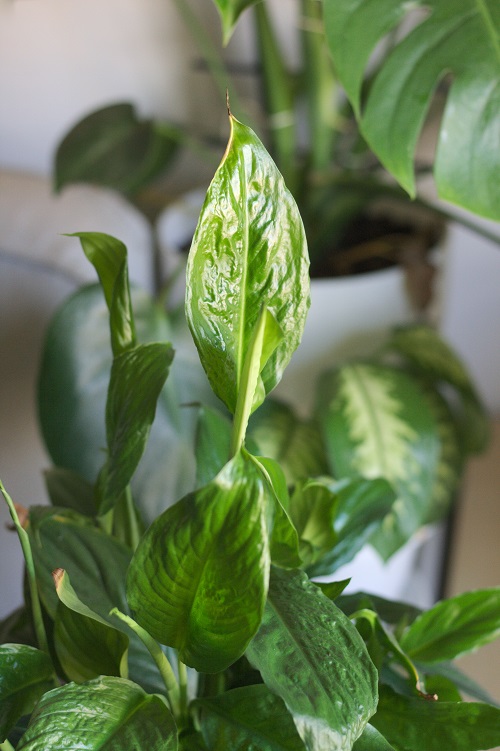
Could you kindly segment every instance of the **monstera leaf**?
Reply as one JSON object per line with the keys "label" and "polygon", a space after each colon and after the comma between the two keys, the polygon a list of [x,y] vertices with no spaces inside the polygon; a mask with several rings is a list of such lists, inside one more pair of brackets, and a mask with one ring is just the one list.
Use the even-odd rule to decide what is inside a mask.
{"label": "monstera leaf", "polygon": [[[324,0],[326,32],[338,75],[359,118],[363,135],[384,165],[411,195],[415,194],[413,163],[415,149],[435,88],[446,76],[451,78],[446,107],[440,128],[434,172],[439,196],[479,214],[495,219],[500,219],[500,189],[497,177],[500,165],[498,145],[500,137],[500,6],[496,0],[416,0],[410,3],[404,0]],[[425,9],[419,21],[384,58],[370,84],[366,101],[362,101],[364,86],[371,56],[377,44],[414,10]]]}

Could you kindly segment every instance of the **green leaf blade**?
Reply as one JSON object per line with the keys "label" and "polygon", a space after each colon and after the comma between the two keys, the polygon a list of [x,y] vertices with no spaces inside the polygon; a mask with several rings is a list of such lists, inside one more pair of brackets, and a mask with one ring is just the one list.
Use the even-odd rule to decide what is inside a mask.
{"label": "green leaf blade", "polygon": [[241,656],[260,623],[267,593],[270,558],[268,535],[268,490],[258,470],[250,459],[238,454],[209,485],[187,496],[165,512],[150,527],[136,551],[128,574],[127,591],[129,602],[138,623],[160,642],[177,648],[183,662],[203,672],[216,672],[222,670]]}
{"label": "green leaf blade", "polygon": [[111,371],[106,408],[106,424],[108,451],[108,458],[99,480],[99,490],[101,499],[100,512],[104,513],[114,506],[130,482],[144,452],[155,415],[158,398],[166,380],[173,357],[173,350],[169,343],[149,343],[129,349],[114,358]]}
{"label": "green leaf blade", "polygon": [[382,557],[387,558],[406,542],[416,529],[426,522],[438,471],[440,446],[435,415],[425,401],[424,394],[418,383],[407,374],[384,366],[360,363],[343,366],[325,376],[320,389],[321,399],[318,405],[318,419],[322,425],[327,449],[334,476],[341,478],[347,477],[384,478],[392,485],[398,497],[379,530],[375,531],[372,542]]}
{"label": "green leaf blade", "polygon": [[127,680],[110,677],[103,677],[80,685],[70,683],[46,694],[35,709],[29,725],[18,746],[19,751],[58,751],[66,746],[70,738],[71,747],[87,751],[122,751],[125,747],[129,751],[142,751],[145,747],[153,751],[176,751],[178,746],[175,722],[164,701],[158,696],[146,694],[140,687]]}
{"label": "green leaf blade", "polygon": [[4,741],[19,719],[24,715],[29,714],[40,697],[54,685],[54,671],[50,658],[46,653],[27,645],[9,644],[2,644],[0,648],[0,744]]}
{"label": "green leaf blade", "polygon": [[208,191],[190,251],[187,273],[186,316],[202,362],[214,391],[234,415],[248,348],[263,307],[267,308],[282,331],[283,338],[261,371],[264,393],[268,393],[279,381],[286,365],[300,341],[309,304],[308,260],[304,231],[297,207],[274,164],[259,140],[252,131],[231,116],[231,134],[225,155]]}
{"label": "green leaf blade", "polygon": [[419,616],[404,633],[401,640],[401,646],[412,659],[422,662],[439,662],[454,659],[494,640],[500,633],[500,588],[493,588],[465,593],[441,602]]}
{"label": "green leaf blade", "polygon": [[428,751],[442,751],[447,748],[456,751],[475,751],[496,747],[500,742],[500,709],[484,704],[468,702],[444,702],[413,698],[399,695],[387,687],[381,687],[379,706],[371,722],[388,740],[394,747],[403,751],[420,751],[424,748]]}
{"label": "green leaf blade", "polygon": [[121,103],[102,108],[85,117],[67,133],[57,150],[55,161],[55,181],[57,190],[76,182],[88,182],[113,188],[127,195],[133,195],[169,165],[177,150],[177,139],[172,128],[157,127],[151,120],[140,120],[130,103]]}
{"label": "green leaf blade", "polygon": [[196,706],[200,711],[200,725],[207,747],[212,751],[225,751],[232,749],[250,748],[256,751],[304,751],[304,747],[290,715],[281,699],[270,692],[265,685],[254,685],[227,692],[211,699],[197,701]]}
{"label": "green leaf blade", "polygon": [[[375,5],[371,0],[324,0],[327,38],[339,77],[358,114],[363,135],[383,164],[411,195],[415,195],[414,162],[415,149],[435,88],[444,77],[451,74],[452,82],[448,92],[446,109],[441,123],[434,174],[439,196],[478,214],[499,220],[500,191],[496,177],[500,165],[497,157],[500,128],[496,115],[500,101],[500,22],[498,4],[493,0],[462,0],[453,4],[432,0],[417,0],[414,4],[401,0],[383,0]],[[428,11],[416,26],[410,29],[383,60],[369,89],[366,103],[361,102],[362,85],[370,75],[369,62],[376,45],[415,8],[422,8]],[[471,54],[464,57],[463,48],[470,48]]]}
{"label": "green leaf blade", "polygon": [[262,625],[247,651],[248,660],[260,671],[268,689],[282,698],[293,717],[300,736],[309,751],[326,748],[338,751],[349,751],[377,707],[377,672],[367,653],[365,645],[352,623],[301,572],[273,569],[268,603]]}

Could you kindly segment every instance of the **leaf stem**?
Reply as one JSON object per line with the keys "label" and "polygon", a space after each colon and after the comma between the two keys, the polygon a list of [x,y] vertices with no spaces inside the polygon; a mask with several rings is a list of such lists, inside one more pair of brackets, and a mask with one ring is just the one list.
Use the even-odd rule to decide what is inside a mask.
{"label": "leaf stem", "polygon": [[6,739],[4,742],[0,743],[0,751],[15,751],[15,750],[11,743]]}
{"label": "leaf stem", "polygon": [[10,514],[18,535],[25,561],[32,608],[34,626],[38,644],[41,650],[49,654],[48,643],[43,618],[36,579],[34,562],[29,538],[27,533],[21,524],[13,501],[0,479],[0,491],[6,501]]}
{"label": "leaf stem", "polygon": [[185,664],[178,658],[179,693],[180,717],[183,721],[187,721],[188,711],[188,697],[187,674],[187,669]]}
{"label": "leaf stem", "polygon": [[151,635],[129,616],[123,613],[116,607],[110,611],[110,616],[115,616],[131,628],[144,644],[148,650],[157,666],[165,686],[170,707],[172,712],[176,717],[180,716],[180,689],[175,674],[169,661],[156,640]]}

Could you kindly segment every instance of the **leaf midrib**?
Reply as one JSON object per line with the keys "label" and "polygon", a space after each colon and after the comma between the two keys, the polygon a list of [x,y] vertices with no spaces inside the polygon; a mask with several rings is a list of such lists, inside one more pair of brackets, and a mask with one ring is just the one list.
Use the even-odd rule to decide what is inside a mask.
{"label": "leaf midrib", "polygon": [[242,207],[242,225],[241,229],[242,235],[242,278],[240,300],[238,342],[237,365],[237,390],[239,391],[244,361],[244,353],[247,292],[248,270],[249,240],[249,222],[247,200],[247,180],[245,166],[244,149],[238,163],[238,169],[241,191],[241,195],[240,199]]}

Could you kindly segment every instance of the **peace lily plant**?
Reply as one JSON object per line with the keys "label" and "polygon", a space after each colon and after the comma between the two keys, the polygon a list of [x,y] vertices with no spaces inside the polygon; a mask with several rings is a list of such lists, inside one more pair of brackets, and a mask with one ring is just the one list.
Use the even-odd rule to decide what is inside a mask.
{"label": "peace lily plant", "polygon": [[[476,214],[500,221],[498,141],[500,137],[497,84],[500,71],[500,21],[497,0],[455,0],[446,4],[438,0],[382,0],[297,0],[297,27],[299,58],[296,70],[290,67],[276,31],[284,10],[266,0],[214,0],[222,21],[224,43],[228,44],[242,14],[253,14],[257,61],[255,68],[245,71],[257,80],[259,110],[242,95],[238,71],[225,64],[220,49],[203,26],[193,0],[173,0],[222,96],[229,85],[234,112],[248,120],[247,108],[266,136],[266,143],[299,206],[308,237],[312,276],[331,276],[376,268],[400,257],[402,238],[415,231],[407,226],[407,218],[377,227],[378,241],[373,242],[369,213],[384,198],[407,209],[417,194],[417,178],[433,170],[438,197]],[[165,204],[160,178],[171,165],[179,144],[204,151],[218,134],[203,132],[203,122],[178,124],[138,117],[131,104],[120,103],[102,108],[83,119],[62,141],[56,155],[55,180],[58,188],[77,180],[105,184],[122,192],[154,220]],[[435,114],[438,147],[415,156],[427,114],[439,88]],[[426,216],[427,230],[418,236],[424,254],[439,232],[436,216],[450,216],[443,202]],[[355,265],[344,255],[356,244]],[[430,208],[420,194],[416,203]],[[471,223],[471,219],[461,215],[462,222]],[[476,231],[486,232],[477,222]]]}
{"label": "peace lily plant", "polygon": [[[208,190],[190,252],[187,273],[186,316],[208,381],[226,411],[193,403],[179,407],[177,400],[192,372],[184,367],[169,388],[176,365],[173,348],[164,338],[171,325],[158,303],[128,285],[126,248],[119,240],[95,232],[76,235],[101,282],[76,293],[57,315],[47,339],[40,384],[41,422],[52,455],[74,449],[73,461],[83,468],[96,444],[92,408],[105,388],[105,436],[98,446],[99,470],[93,483],[63,463],[46,474],[51,506],[21,511],[1,484],[26,560],[26,607],[1,625],[5,643],[0,648],[0,750],[5,751],[58,751],[62,748],[167,751],[299,751],[482,750],[500,744],[500,710],[451,661],[493,639],[500,628],[500,589],[474,591],[438,603],[428,612],[365,594],[343,595],[347,581],[336,581],[333,573],[369,539],[389,537],[389,550],[409,492],[445,497],[465,450],[461,429],[474,444],[482,431],[479,404],[462,368],[434,334],[422,328],[399,332],[377,362],[351,364],[350,369],[330,372],[318,409],[325,438],[325,466],[315,450],[308,459],[307,446],[320,445],[312,423],[298,423],[289,435],[283,465],[258,449],[274,410],[261,413],[300,340],[309,305],[308,254],[299,210],[275,165],[254,132],[230,115],[231,133],[225,155]],[[162,477],[177,473],[178,455],[155,438],[153,422],[164,434],[168,409],[197,416],[196,485],[143,529],[151,483],[162,490]],[[371,384],[373,408],[386,409],[391,416],[383,432],[398,471],[388,478],[373,463],[373,452],[366,432],[366,387]],[[111,338],[110,355],[101,359],[103,322]],[[313,583],[310,573],[332,574],[330,583]],[[439,392],[443,383],[456,397],[449,402]],[[149,432],[154,449],[144,470]]]}

